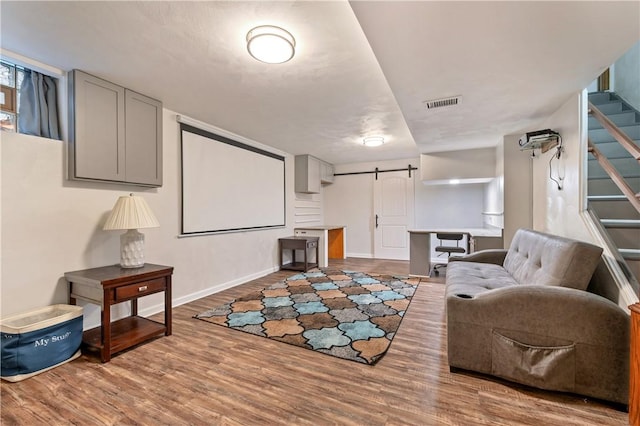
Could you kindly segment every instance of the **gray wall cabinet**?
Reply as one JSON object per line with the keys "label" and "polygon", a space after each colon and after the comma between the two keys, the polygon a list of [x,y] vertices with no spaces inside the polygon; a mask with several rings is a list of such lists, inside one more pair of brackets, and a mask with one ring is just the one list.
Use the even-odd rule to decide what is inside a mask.
{"label": "gray wall cabinet", "polygon": [[69,76],[70,134],[69,157],[69,179],[134,184],[144,186],[162,186],[162,103],[156,100],[77,70],[73,70]]}
{"label": "gray wall cabinet", "polygon": [[295,157],[295,192],[302,193],[319,193],[321,186],[321,164],[320,160],[309,155],[299,155]]}
{"label": "gray wall cabinet", "polygon": [[310,155],[297,155],[295,158],[295,192],[302,193],[320,193],[321,188],[321,184],[329,184],[334,182],[334,169],[333,165]]}

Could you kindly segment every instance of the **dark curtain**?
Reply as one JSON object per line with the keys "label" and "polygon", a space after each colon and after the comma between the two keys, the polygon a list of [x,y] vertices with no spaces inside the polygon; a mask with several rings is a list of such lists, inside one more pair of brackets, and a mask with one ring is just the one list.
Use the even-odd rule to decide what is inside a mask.
{"label": "dark curtain", "polygon": [[56,82],[52,77],[30,70],[26,70],[20,91],[20,103],[18,113],[18,131],[20,133],[44,137],[54,139],[60,139],[59,123],[57,105],[57,93]]}

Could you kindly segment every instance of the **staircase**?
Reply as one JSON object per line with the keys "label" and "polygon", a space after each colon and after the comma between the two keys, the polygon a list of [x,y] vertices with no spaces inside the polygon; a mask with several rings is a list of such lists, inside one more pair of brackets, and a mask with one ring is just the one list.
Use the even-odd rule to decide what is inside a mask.
{"label": "staircase", "polygon": [[[598,218],[609,236],[609,240],[617,247],[621,257],[621,265],[626,274],[634,276],[636,281],[640,281],[640,213],[619,188],[598,161],[594,155],[590,152],[588,164],[588,193],[589,207]],[[640,192],[640,164],[593,115],[589,115],[589,140],[611,164],[623,178],[637,197]],[[589,101],[631,139],[636,146],[640,146],[640,113],[634,109],[612,92],[597,92],[589,94]]]}

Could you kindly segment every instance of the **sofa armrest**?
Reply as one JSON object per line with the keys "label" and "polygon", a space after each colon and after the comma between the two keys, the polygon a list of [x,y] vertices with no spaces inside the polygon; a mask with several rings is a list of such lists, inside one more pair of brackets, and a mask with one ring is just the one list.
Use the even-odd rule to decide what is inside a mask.
{"label": "sofa armrest", "polygon": [[467,255],[461,256],[452,256],[449,258],[449,262],[458,261],[472,262],[483,263],[489,263],[499,265],[503,265],[504,260],[506,256],[508,250],[504,249],[489,249],[485,250],[479,251]]}

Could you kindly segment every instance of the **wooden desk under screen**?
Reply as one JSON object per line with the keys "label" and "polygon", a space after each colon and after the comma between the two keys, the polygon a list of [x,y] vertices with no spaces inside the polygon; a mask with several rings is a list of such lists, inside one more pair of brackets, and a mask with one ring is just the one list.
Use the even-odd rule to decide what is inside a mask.
{"label": "wooden desk under screen", "polygon": [[320,255],[318,263],[318,267],[327,267],[330,259],[346,259],[346,227],[339,225],[319,225],[321,226],[297,227],[294,230],[294,235],[304,237],[319,237],[319,251]]}
{"label": "wooden desk under screen", "polygon": [[[163,334],[168,336],[172,334],[171,319],[171,278],[174,267],[150,264],[146,264],[140,268],[122,268],[118,265],[114,265],[65,273],[65,277],[70,286],[70,304],[75,305],[78,299],[101,306],[101,326],[85,331],[83,335],[83,344],[88,347],[99,350],[102,362],[108,362],[113,354]],[[164,324],[138,316],[138,298],[160,292],[164,292]],[[112,322],[110,313],[112,305],[128,301],[131,305],[131,316]]]}

